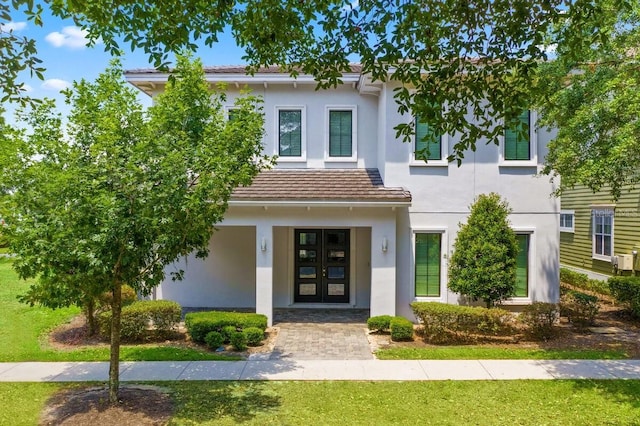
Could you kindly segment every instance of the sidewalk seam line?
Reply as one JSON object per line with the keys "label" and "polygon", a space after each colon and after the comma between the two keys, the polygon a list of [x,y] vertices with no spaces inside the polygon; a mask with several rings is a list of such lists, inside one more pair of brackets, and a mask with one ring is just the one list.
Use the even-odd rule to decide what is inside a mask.
{"label": "sidewalk seam line", "polygon": [[177,375],[175,380],[177,381],[180,380],[184,380],[179,378],[184,374],[184,373],[189,366],[194,362],[192,361],[188,361],[187,363],[179,374]]}

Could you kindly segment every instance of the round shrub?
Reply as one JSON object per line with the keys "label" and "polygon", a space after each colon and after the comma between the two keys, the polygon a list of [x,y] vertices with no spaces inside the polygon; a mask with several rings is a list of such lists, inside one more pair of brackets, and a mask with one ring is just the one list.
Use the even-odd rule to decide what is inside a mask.
{"label": "round shrub", "polygon": [[211,350],[215,350],[221,346],[222,346],[224,342],[224,338],[221,333],[214,331],[210,331],[205,337],[205,342],[207,345]]}
{"label": "round shrub", "polygon": [[264,332],[260,329],[256,327],[248,327],[241,332],[247,336],[247,342],[249,346],[259,346],[264,338]]}
{"label": "round shrub", "polygon": [[413,336],[414,332],[413,323],[407,319],[403,317],[398,316],[394,317],[390,320],[390,325],[391,339],[394,341],[398,341],[413,340]]}
{"label": "round shrub", "polygon": [[238,351],[243,351],[247,349],[247,344],[248,342],[246,334],[237,331],[232,334],[230,338],[230,342],[234,349]]}
{"label": "round shrub", "polygon": [[[123,307],[131,304],[137,300],[137,294],[135,290],[127,284],[121,286],[121,298]],[[110,308],[113,298],[112,292],[103,292],[98,298],[98,304],[100,308],[105,309]]]}
{"label": "round shrub", "polygon": [[233,334],[237,333],[238,331],[237,327],[232,325],[227,325],[229,326],[224,326],[222,329],[222,334],[224,338],[225,342],[231,342],[231,338]]}
{"label": "round shrub", "polygon": [[530,305],[525,306],[518,319],[526,326],[528,334],[534,338],[542,340],[547,340],[551,338],[555,335],[556,330],[555,326],[559,317],[559,310],[558,305],[550,303],[539,302],[535,302]]}
{"label": "round shrub", "polygon": [[381,316],[376,316],[368,318],[367,322],[367,326],[370,331],[384,332],[389,330],[392,316],[388,315],[379,315]]}

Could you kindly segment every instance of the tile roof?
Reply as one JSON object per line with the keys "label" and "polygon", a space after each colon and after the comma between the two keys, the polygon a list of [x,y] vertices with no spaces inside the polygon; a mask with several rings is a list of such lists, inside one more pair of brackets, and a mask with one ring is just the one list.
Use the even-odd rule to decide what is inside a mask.
{"label": "tile roof", "polygon": [[386,188],[377,169],[279,169],[263,171],[255,178],[250,186],[237,188],[231,197],[231,201],[253,201],[276,202],[281,201],[296,202],[359,202],[402,203],[411,204],[411,194],[403,188]]}
{"label": "tile roof", "polygon": [[[206,74],[246,74],[246,65],[225,65],[221,66],[204,66],[203,69]],[[260,67],[256,72],[256,74],[290,74],[284,70],[279,66]],[[127,70],[125,74],[163,74],[167,71],[160,71],[154,68],[142,68]],[[353,64],[349,64],[351,73],[360,73],[362,69],[362,64],[351,63]]]}

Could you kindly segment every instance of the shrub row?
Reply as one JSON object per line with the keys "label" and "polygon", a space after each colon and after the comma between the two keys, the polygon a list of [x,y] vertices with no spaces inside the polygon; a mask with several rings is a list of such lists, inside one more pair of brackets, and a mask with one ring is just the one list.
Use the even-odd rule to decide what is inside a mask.
{"label": "shrub row", "polygon": [[[214,331],[209,332],[205,337],[205,343],[210,349],[215,350],[220,347],[225,343],[230,343],[237,350],[245,350],[249,346],[258,346],[264,338],[264,332],[262,329],[255,327],[250,327],[246,328],[241,331],[238,331],[235,326],[225,326],[222,332]],[[238,336],[239,334],[243,336]]]}
{"label": "shrub row", "polygon": [[608,283],[611,293],[617,302],[628,308],[634,316],[640,318],[640,277],[626,276],[625,277],[619,276],[609,278]]}
{"label": "shrub row", "polygon": [[185,317],[185,325],[193,341],[200,343],[205,343],[205,338],[208,333],[214,331],[231,336],[231,334],[252,327],[259,328],[263,333],[267,326],[267,317],[261,314],[215,311],[210,311],[206,312],[198,312],[188,313]]}
{"label": "shrub row", "polygon": [[465,339],[473,335],[489,335],[508,334],[513,331],[513,317],[508,311],[498,308],[486,309],[488,308],[452,305],[435,302],[412,302],[411,307],[415,315],[422,324],[424,334],[426,339],[435,342],[448,340],[452,337]]}
{"label": "shrub row", "polygon": [[[148,337],[151,333],[155,336],[164,338],[170,335],[180,321],[181,317],[181,308],[179,304],[175,302],[166,300],[156,300],[152,301],[137,301],[123,307],[121,313],[121,338],[126,341],[136,341]],[[98,319],[98,323],[101,335],[108,337],[111,331],[111,320],[112,314],[110,310],[99,314]]]}
{"label": "shrub row", "polygon": [[558,305],[551,303],[535,302],[524,307],[518,319],[525,325],[528,334],[532,337],[538,339],[547,340],[555,335],[555,325],[559,318],[560,311]]}
{"label": "shrub row", "polygon": [[581,273],[565,268],[560,268],[560,281],[581,289],[604,295],[611,295],[611,291],[606,281],[591,279],[585,274]]}
{"label": "shrub row", "polygon": [[412,322],[405,318],[400,316],[381,315],[379,316],[370,317],[367,321],[367,326],[369,330],[376,332],[390,332],[392,341],[412,340],[414,331]]}
{"label": "shrub row", "polygon": [[577,326],[582,327],[593,325],[595,324],[595,318],[599,311],[598,298],[595,296],[573,290],[569,290],[561,293],[560,312],[562,316],[566,316],[569,322],[570,322]]}

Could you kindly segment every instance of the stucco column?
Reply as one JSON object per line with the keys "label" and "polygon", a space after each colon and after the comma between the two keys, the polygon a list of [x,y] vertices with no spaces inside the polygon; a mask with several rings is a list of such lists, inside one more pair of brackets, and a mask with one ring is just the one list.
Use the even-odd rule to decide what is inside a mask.
{"label": "stucco column", "polygon": [[387,315],[395,315],[396,310],[396,237],[395,220],[392,218],[389,219],[372,224],[371,240],[371,289],[370,316]]}
{"label": "stucco column", "polygon": [[273,229],[271,224],[259,223],[256,226],[256,313],[267,315],[268,321],[268,325],[271,326],[273,321]]}

